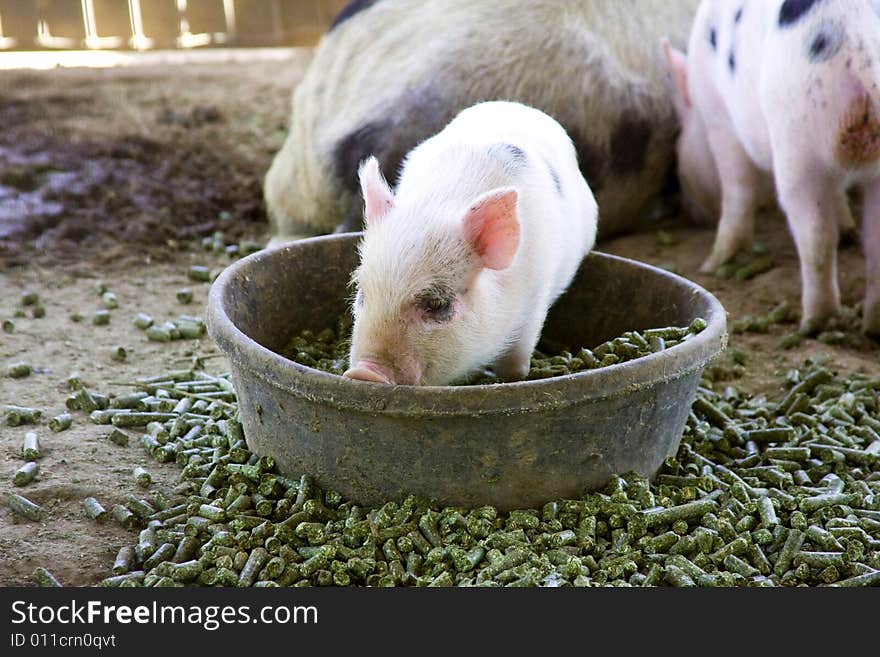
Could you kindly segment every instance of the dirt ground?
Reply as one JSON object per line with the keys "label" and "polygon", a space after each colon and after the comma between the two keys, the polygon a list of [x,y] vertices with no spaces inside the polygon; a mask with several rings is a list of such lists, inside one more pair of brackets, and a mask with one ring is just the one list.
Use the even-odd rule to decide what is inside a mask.
{"label": "dirt ground", "polygon": [[[137,538],[113,522],[97,524],[83,515],[81,499],[93,495],[109,508],[127,493],[140,493],[130,472],[137,464],[146,466],[158,484],[169,487],[177,482],[178,466],[153,462],[138,445],[139,433],[130,432],[131,443],[124,448],[107,441],[108,428],[92,424],[84,413],[76,412],[73,427],[57,434],[48,430],[48,419],[65,410],[66,378],[75,371],[95,390],[118,393],[127,391],[120,383],[188,365],[194,356],[208,356],[206,369],[214,374],[227,368],[209,339],[151,343],[131,324],[135,313],[145,312],[160,320],[185,314],[203,315],[209,284],[188,281],[188,266],[201,263],[215,270],[231,262],[229,255],[203,251],[199,238],[221,229],[229,241],[269,238],[260,193],[261,178],[284,136],[290,91],[308,63],[307,52],[283,66],[266,63],[89,71],[13,72],[0,74],[0,120],[0,320],[13,319],[15,330],[0,335],[0,403],[39,407],[44,415],[38,426],[0,427],[0,497],[12,489],[43,505],[49,516],[44,523],[17,520],[7,508],[0,508],[0,586],[30,585],[33,568],[44,564],[66,585],[93,585],[108,575],[116,551]],[[714,232],[671,220],[598,245],[601,250],[675,268],[717,294],[733,320],[748,314],[764,314],[781,300],[799,306],[799,279],[796,255],[782,218],[772,213],[759,222],[759,239],[775,257],[775,268],[748,281],[722,280],[696,272],[710,247]],[[839,370],[880,373],[879,345],[832,346],[811,339],[788,351],[779,347],[780,336],[794,327],[774,327],[769,334],[731,335],[731,345],[749,351],[744,376],[729,382],[749,392],[775,394],[785,372],[816,352],[828,352]],[[44,452],[39,479],[20,490],[11,486],[25,432],[36,429]],[[864,265],[858,246],[841,248],[841,286],[845,304],[855,304],[864,292]],[[108,326],[94,326],[90,318],[102,305],[95,286],[102,281],[119,299]],[[19,301],[23,290],[38,292],[46,315],[37,319]],[[23,380],[5,377],[6,365],[20,361],[31,363],[35,372]],[[194,290],[194,301],[181,306],[175,293],[186,285]],[[124,363],[112,360],[111,351],[119,344],[128,351]],[[660,226],[673,238],[657,240]],[[731,366],[730,349],[719,362]]]}

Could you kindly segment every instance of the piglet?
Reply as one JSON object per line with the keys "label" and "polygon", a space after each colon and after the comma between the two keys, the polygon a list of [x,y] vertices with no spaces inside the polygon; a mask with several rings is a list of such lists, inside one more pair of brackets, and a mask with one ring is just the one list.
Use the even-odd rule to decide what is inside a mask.
{"label": "piglet", "polygon": [[558,122],[539,110],[518,103],[497,101],[477,104],[460,112],[441,132],[423,142],[407,154],[394,192],[382,177],[377,159],[370,157],[360,166],[359,175],[365,206],[365,232],[359,248],[360,264],[353,277],[357,287],[353,308],[354,321],[348,378],[387,384],[446,385],[490,365],[503,381],[525,377],[549,307],[569,284],[595,240],[598,208],[593,195],[579,169],[573,143]]}
{"label": "piglet", "polygon": [[779,202],[795,240],[800,261],[802,293],[802,333],[815,333],[840,309],[836,253],[839,230],[855,226],[846,198],[849,187],[861,187],[863,201],[862,234],[866,268],[863,331],[880,335],[880,61],[880,0],[704,0],[697,12],[686,56],[664,43],[665,59],[675,87],[675,103],[683,128],[677,144],[679,176],[690,207],[705,214],[720,216],[714,247],[701,270],[712,271],[752,242],[755,207],[771,187],[766,173],[771,172]]}

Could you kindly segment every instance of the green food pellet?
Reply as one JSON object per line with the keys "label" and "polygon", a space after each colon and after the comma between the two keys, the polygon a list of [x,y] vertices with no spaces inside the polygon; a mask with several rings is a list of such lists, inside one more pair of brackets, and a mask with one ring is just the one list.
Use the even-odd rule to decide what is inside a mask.
{"label": "green food pellet", "polygon": [[112,360],[119,362],[124,361],[127,357],[127,352],[125,348],[121,346],[116,346],[111,349],[110,356]]}
{"label": "green food pellet", "polygon": [[46,518],[46,513],[43,508],[24,497],[13,493],[8,493],[6,499],[7,506],[14,512],[21,516],[34,521],[40,521]]}
{"label": "green food pellet", "polygon": [[42,410],[26,407],[9,405],[4,408],[4,414],[7,424],[11,426],[18,426],[24,424],[37,423],[42,416]]}
{"label": "green food pellet", "polygon": [[832,331],[825,331],[816,336],[817,340],[822,343],[832,345],[838,345],[844,343],[847,337],[847,333],[837,330]]}
{"label": "green food pellet", "polygon": [[803,336],[797,332],[789,332],[782,336],[779,341],[780,348],[785,349],[790,349],[799,346],[803,340]]}
{"label": "green food pellet", "polygon": [[43,567],[39,566],[33,572],[32,576],[37,585],[43,587],[62,587],[62,585],[53,574]]}
{"label": "green food pellet", "polygon": [[115,520],[127,529],[131,529],[135,527],[138,521],[137,516],[122,504],[116,504],[111,509],[111,514]]}
{"label": "green food pellet", "polygon": [[104,522],[107,518],[109,514],[101,504],[93,497],[88,497],[83,500],[83,506],[87,515],[91,518],[99,522]]}
{"label": "green food pellet", "polygon": [[745,364],[748,359],[748,353],[744,350],[740,348],[733,348],[730,353],[732,360],[736,363],[741,364]]}
{"label": "green food pellet", "polygon": [[103,293],[101,299],[102,299],[102,303],[106,309],[114,309],[118,308],[118,300],[116,294],[108,291]]}
{"label": "green food pellet", "polygon": [[23,362],[16,362],[7,366],[7,375],[11,378],[24,378],[29,376],[32,372],[32,367],[29,363]]}
{"label": "green food pellet", "polygon": [[7,319],[2,322],[2,328],[4,332],[10,334],[15,331],[15,324],[13,320]]}
{"label": "green food pellet", "polygon": [[39,303],[39,294],[33,291],[27,290],[21,293],[20,298],[21,305],[26,306],[31,306],[35,305]]}
{"label": "green food pellet", "polygon": [[138,328],[142,330],[145,330],[153,326],[154,321],[152,317],[144,313],[138,313],[132,323]]}
{"label": "green food pellet", "polygon": [[152,341],[163,342],[168,342],[172,340],[172,334],[171,330],[164,326],[158,326],[152,325],[147,328],[145,332],[148,339]]}
{"label": "green food pellet", "polygon": [[34,432],[26,432],[23,442],[22,451],[22,456],[27,460],[36,460],[41,458],[38,433]]}
{"label": "green food pellet", "polygon": [[110,320],[110,315],[109,311],[105,309],[95,311],[92,317],[92,321],[93,325],[100,326],[109,324]]}
{"label": "green food pellet", "polygon": [[64,413],[50,419],[48,425],[50,430],[54,432],[59,432],[70,428],[73,421],[73,416],[69,413]]}
{"label": "green food pellet", "polygon": [[134,478],[138,486],[142,488],[148,488],[152,482],[152,476],[146,469],[141,466],[136,466],[133,471]]}
{"label": "green food pellet", "polygon": [[188,270],[188,276],[191,280],[199,282],[209,282],[211,279],[211,272],[208,267],[199,265],[193,265]]}
{"label": "green food pellet", "polygon": [[33,481],[34,479],[39,473],[40,468],[38,463],[34,461],[31,461],[18,468],[13,477],[13,484],[16,486],[23,486]]}
{"label": "green food pellet", "polygon": [[735,270],[733,277],[738,281],[746,281],[773,268],[774,266],[774,261],[771,255],[764,255],[756,258],[750,262]]}
{"label": "green food pellet", "polygon": [[117,428],[114,428],[107,436],[108,440],[119,446],[127,446],[129,442],[129,438],[128,435]]}
{"label": "green food pellet", "polygon": [[193,298],[193,292],[190,288],[186,287],[177,291],[176,295],[177,301],[181,304],[188,304],[192,302]]}

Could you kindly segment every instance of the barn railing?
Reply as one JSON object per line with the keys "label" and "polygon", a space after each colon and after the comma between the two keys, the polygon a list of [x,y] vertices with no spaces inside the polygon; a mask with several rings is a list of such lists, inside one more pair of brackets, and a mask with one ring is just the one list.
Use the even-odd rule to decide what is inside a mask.
{"label": "barn railing", "polygon": [[112,49],[143,50],[175,48],[310,45],[315,43],[347,0],[0,0],[0,50],[39,50]]}

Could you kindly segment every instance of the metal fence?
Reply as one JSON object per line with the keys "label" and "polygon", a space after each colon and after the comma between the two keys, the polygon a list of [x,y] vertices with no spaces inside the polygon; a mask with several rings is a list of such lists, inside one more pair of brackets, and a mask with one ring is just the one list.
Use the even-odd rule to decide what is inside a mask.
{"label": "metal fence", "polygon": [[308,45],[314,44],[348,0],[0,0],[0,50],[103,49],[141,50],[202,47]]}

